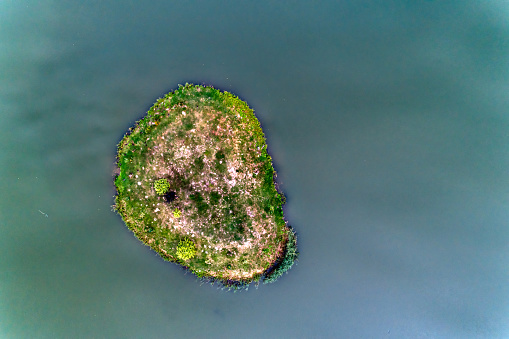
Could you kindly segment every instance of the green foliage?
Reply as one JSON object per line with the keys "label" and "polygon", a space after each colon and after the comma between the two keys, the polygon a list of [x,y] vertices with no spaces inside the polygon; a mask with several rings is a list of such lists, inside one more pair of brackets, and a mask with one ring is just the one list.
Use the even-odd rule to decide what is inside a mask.
{"label": "green foliage", "polygon": [[192,201],[195,202],[199,214],[202,215],[207,211],[209,207],[207,203],[205,202],[203,197],[200,192],[195,192],[197,193],[194,193],[189,196]]}
{"label": "green foliage", "polygon": [[286,247],[285,255],[282,260],[270,273],[266,275],[264,279],[264,283],[271,283],[275,281],[291,268],[298,257],[297,247],[297,243],[296,234],[291,229],[288,233],[288,241]]}
{"label": "green foliage", "polygon": [[215,192],[211,192],[210,195],[210,204],[213,205],[217,205],[221,197],[221,195],[219,193]]}
{"label": "green foliage", "polygon": [[168,180],[166,179],[158,179],[154,184],[154,188],[157,194],[160,195],[164,195],[168,192],[170,188],[170,184]]}
{"label": "green foliage", "polygon": [[173,211],[173,216],[176,218],[180,218],[181,216],[181,211],[177,208],[176,207]]}
{"label": "green foliage", "polygon": [[215,155],[216,160],[215,163],[215,168],[218,172],[223,173],[225,173],[227,168],[225,158],[225,153],[222,151],[218,151]]}
{"label": "green foliage", "polygon": [[197,250],[195,245],[190,239],[186,238],[184,239],[179,241],[176,254],[178,258],[184,261],[191,259],[196,256]]}
{"label": "green foliage", "polygon": [[191,117],[187,116],[186,117],[182,119],[182,123],[185,131],[189,131],[189,130],[193,129],[194,125],[193,119]]}
{"label": "green foliage", "polygon": [[194,160],[194,164],[197,171],[200,172],[203,170],[204,166],[203,156],[200,156]]}

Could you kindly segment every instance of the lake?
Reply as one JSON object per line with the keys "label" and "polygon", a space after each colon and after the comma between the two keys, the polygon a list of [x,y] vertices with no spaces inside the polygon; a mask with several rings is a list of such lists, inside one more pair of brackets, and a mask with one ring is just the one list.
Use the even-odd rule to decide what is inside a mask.
{"label": "lake", "polygon": [[[0,338],[505,338],[509,336],[509,6],[505,1],[330,1],[314,2],[260,1],[139,1],[0,1],[0,231]],[[238,293],[228,292],[201,282],[175,265],[164,261],[135,238],[111,209],[115,192],[112,179],[117,144],[131,125],[145,114],[157,98],[187,82],[214,86],[234,93],[251,106],[262,124],[282,192],[286,193],[285,217],[298,233],[300,261],[277,282]]]}

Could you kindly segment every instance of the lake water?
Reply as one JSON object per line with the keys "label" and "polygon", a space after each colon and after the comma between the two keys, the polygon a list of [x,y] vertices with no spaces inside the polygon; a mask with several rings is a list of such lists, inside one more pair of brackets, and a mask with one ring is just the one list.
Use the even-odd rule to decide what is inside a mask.
{"label": "lake water", "polygon": [[[18,1],[0,1],[0,338],[509,338],[509,4],[505,1],[215,1]],[[282,190],[286,193],[285,216],[299,234],[300,262],[276,283],[237,294],[201,283],[138,242],[111,209],[115,192],[111,181],[117,143],[133,122],[141,117],[158,97],[186,82],[208,84],[237,94],[253,107],[263,126]]]}

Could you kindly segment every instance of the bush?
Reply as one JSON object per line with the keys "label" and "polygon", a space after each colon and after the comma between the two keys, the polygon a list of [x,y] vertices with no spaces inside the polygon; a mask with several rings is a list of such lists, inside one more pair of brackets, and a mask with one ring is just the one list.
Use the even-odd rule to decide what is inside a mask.
{"label": "bush", "polygon": [[165,195],[168,192],[170,188],[170,184],[168,180],[166,179],[158,179],[154,184],[154,188],[157,194],[163,196],[161,195]]}
{"label": "bush", "polygon": [[186,238],[182,240],[181,239],[177,247],[177,253],[176,253],[178,258],[185,261],[192,258],[196,256],[197,251],[195,245],[190,239]]}
{"label": "bush", "polygon": [[181,211],[177,208],[175,208],[173,212],[173,216],[176,218],[180,218],[181,216]]}
{"label": "bush", "polygon": [[291,229],[288,233],[289,238],[286,246],[285,255],[283,259],[274,269],[274,270],[265,276],[263,282],[266,283],[271,283],[275,281],[291,268],[298,257],[297,244],[296,234]]}

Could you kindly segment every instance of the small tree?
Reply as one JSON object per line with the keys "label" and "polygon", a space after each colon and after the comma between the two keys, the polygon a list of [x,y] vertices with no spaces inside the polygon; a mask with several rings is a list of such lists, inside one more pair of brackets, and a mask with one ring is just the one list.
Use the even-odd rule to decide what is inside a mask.
{"label": "small tree", "polygon": [[154,184],[154,188],[157,194],[163,196],[161,195],[165,195],[168,192],[170,188],[170,184],[168,180],[166,179],[158,179]]}
{"label": "small tree", "polygon": [[177,252],[176,254],[179,259],[184,260],[184,261],[192,258],[196,256],[197,251],[195,245],[190,239],[186,238],[182,240],[181,239],[177,247]]}
{"label": "small tree", "polygon": [[175,208],[173,212],[173,216],[176,218],[180,218],[181,216],[181,211],[177,208]]}

